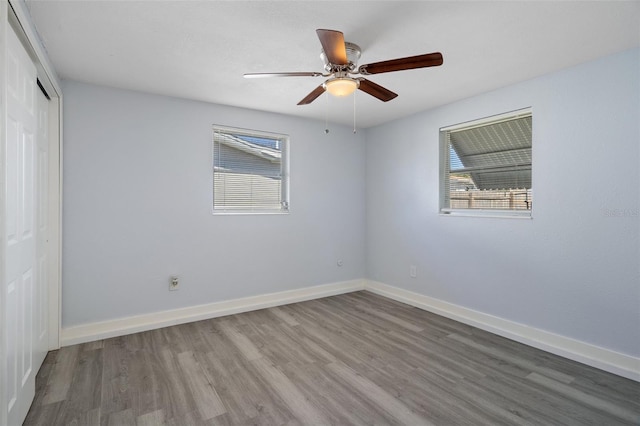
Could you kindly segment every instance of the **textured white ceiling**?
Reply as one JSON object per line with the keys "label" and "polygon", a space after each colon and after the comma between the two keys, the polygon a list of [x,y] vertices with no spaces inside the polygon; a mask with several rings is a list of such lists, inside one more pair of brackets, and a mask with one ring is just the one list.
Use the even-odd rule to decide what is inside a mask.
{"label": "textured white ceiling", "polygon": [[62,78],[191,99],[313,118],[347,124],[352,124],[353,100],[322,97],[310,105],[297,107],[296,103],[323,81],[321,77],[243,79],[244,72],[322,71],[319,42],[314,31],[319,27],[343,31],[346,40],[360,45],[363,50],[360,64],[439,51],[445,56],[443,66],[370,76],[371,80],[399,94],[395,100],[384,103],[362,92],[356,92],[357,127],[368,127],[640,45],[640,2],[604,1],[411,1],[130,1],[87,1],[28,0],[27,5],[55,68]]}

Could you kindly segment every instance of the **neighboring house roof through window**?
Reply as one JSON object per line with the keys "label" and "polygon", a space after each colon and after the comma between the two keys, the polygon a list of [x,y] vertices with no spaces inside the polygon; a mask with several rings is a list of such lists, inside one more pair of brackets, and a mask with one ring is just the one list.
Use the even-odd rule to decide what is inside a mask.
{"label": "neighboring house roof through window", "polygon": [[[275,163],[280,162],[281,156],[281,151],[277,147],[277,143],[280,141],[246,137],[223,133],[220,133],[217,137],[216,142],[244,152],[270,161]],[[261,143],[257,143],[260,141],[265,141]]]}

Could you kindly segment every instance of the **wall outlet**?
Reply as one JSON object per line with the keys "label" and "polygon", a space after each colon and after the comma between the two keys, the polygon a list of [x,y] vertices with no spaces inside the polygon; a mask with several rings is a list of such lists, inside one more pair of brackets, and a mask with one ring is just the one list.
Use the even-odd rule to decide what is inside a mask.
{"label": "wall outlet", "polygon": [[179,277],[177,276],[173,276],[170,278],[169,287],[169,291],[175,291],[179,289]]}
{"label": "wall outlet", "polygon": [[417,276],[417,267],[414,265],[410,265],[409,272],[410,277],[412,278],[416,278]]}

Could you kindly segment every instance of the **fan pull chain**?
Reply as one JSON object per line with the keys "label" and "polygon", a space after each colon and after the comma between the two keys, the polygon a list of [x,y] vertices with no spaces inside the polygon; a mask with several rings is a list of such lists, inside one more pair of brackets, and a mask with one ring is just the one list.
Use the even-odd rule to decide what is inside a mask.
{"label": "fan pull chain", "polygon": [[353,133],[356,134],[356,95],[357,91],[353,93]]}
{"label": "fan pull chain", "polygon": [[329,104],[329,95],[328,91],[325,91],[326,106],[325,115],[325,134],[328,134],[329,132],[328,124]]}

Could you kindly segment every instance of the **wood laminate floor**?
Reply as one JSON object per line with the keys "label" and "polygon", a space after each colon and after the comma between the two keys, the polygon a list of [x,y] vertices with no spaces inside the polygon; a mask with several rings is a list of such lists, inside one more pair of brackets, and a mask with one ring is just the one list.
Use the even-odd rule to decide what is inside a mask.
{"label": "wood laminate floor", "polygon": [[418,425],[640,425],[640,384],[509,340],[457,322],[366,292],[358,292],[155,330],[68,347],[49,353],[38,375],[36,397],[24,425],[251,425],[397,424]]}

